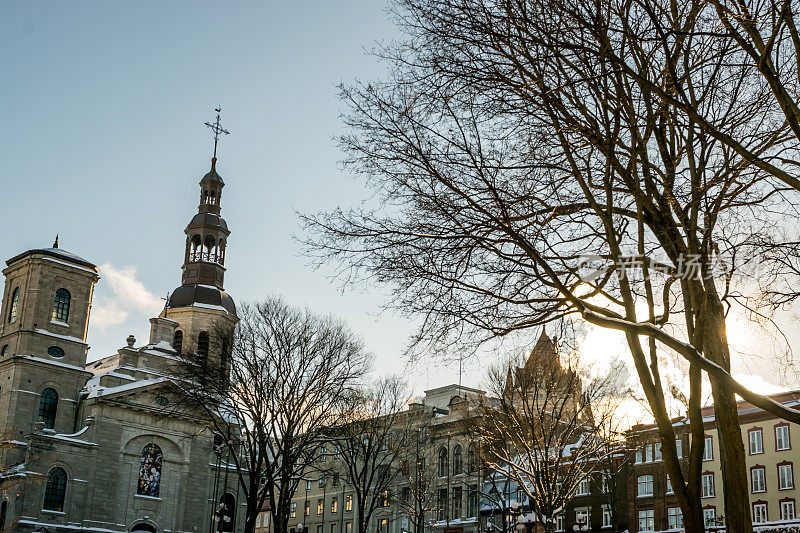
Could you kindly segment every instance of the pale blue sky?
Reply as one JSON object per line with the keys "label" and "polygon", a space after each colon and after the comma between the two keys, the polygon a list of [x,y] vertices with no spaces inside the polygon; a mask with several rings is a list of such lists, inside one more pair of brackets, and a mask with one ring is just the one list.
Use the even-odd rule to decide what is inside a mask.
{"label": "pale blue sky", "polygon": [[[321,272],[311,269],[290,236],[299,230],[294,210],[319,210],[356,202],[365,196],[362,187],[338,170],[340,154],[332,139],[341,127],[335,85],[343,80],[376,78],[383,72],[380,63],[363,52],[377,40],[392,39],[394,30],[382,0],[341,0],[334,2],[28,2],[5,2],[0,27],[0,124],[4,231],[0,251],[4,259],[32,247],[50,246],[57,231],[61,234],[61,246],[105,267],[96,293],[89,338],[91,359],[115,352],[129,333],[146,342],[148,316],[160,297],[179,284],[185,225],[197,208],[199,179],[209,169],[212,136],[202,122],[213,119],[213,106],[223,105],[223,124],[232,134],[221,141],[218,169],[227,182],[222,211],[231,229],[226,288],[239,302],[277,292],[295,303],[340,315],[365,337],[382,371],[402,371],[401,351],[410,326],[392,314],[376,317],[382,297],[376,289],[343,295]],[[413,382],[420,389],[457,380],[457,369],[418,373]]]}
{"label": "pale blue sky", "polygon": [[[332,138],[341,130],[336,84],[341,81],[378,78],[385,72],[376,59],[363,53],[376,41],[393,39],[395,32],[382,0],[341,0],[334,2],[215,2],[197,1],[4,2],[0,30],[0,149],[4,231],[0,240],[0,257],[7,258],[29,248],[50,246],[57,231],[63,247],[101,265],[103,278],[97,287],[89,333],[92,360],[115,352],[130,332],[145,343],[149,327],[147,319],[158,312],[162,297],[179,284],[184,240],[183,229],[198,205],[198,181],[209,168],[212,147],[211,134],[202,124],[213,119],[213,107],[223,105],[223,124],[232,134],[221,141],[218,169],[227,182],[222,211],[232,231],[227,257],[226,290],[239,301],[258,299],[270,293],[281,294],[294,303],[343,317],[368,341],[380,372],[403,372],[402,350],[411,326],[391,312],[376,317],[384,297],[375,286],[344,294],[325,277],[331,271],[314,271],[290,236],[300,230],[294,210],[313,211],[354,204],[366,197],[363,187],[338,169],[340,154]],[[589,333],[581,357],[603,363],[616,356],[627,357],[620,338]],[[452,368],[417,368],[406,374],[417,391],[458,381],[458,369]],[[774,384],[773,365],[744,370]],[[482,372],[470,362],[463,384],[478,385]]]}

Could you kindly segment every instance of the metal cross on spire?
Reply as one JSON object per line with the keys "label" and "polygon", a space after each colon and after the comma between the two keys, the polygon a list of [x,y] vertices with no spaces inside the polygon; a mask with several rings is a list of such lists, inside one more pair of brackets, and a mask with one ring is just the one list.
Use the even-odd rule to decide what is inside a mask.
{"label": "metal cross on spire", "polygon": [[217,113],[216,119],[215,123],[205,122],[205,125],[211,129],[214,133],[214,154],[213,156],[216,160],[217,146],[220,133],[228,135],[229,131],[225,130],[221,125],[220,120],[221,106],[214,109]]}

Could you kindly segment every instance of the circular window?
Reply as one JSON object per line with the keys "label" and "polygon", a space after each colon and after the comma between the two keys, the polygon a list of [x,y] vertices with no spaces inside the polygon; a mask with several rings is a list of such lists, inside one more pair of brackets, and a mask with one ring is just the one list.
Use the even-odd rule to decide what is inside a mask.
{"label": "circular window", "polygon": [[47,351],[48,355],[55,358],[59,358],[63,357],[65,353],[63,349],[57,346],[50,346]]}
{"label": "circular window", "polygon": [[9,351],[9,345],[7,344],[5,345],[4,345],[0,351],[0,357],[6,357]]}
{"label": "circular window", "polygon": [[155,403],[160,406],[166,406],[169,402],[169,400],[165,397],[160,395],[155,397]]}

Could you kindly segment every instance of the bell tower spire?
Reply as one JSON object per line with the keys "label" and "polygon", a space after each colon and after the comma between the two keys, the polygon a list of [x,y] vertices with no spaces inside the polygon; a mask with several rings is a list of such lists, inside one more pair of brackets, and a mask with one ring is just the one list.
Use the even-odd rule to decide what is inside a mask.
{"label": "bell tower spire", "polygon": [[210,171],[200,180],[200,201],[197,214],[193,217],[185,230],[187,236],[182,278],[182,285],[209,285],[223,290],[225,267],[225,257],[228,237],[230,233],[224,219],[220,216],[222,190],[225,184],[216,169],[219,134],[230,134],[221,125],[220,115],[221,107],[216,107],[216,121],[204,123],[214,132],[214,152]]}

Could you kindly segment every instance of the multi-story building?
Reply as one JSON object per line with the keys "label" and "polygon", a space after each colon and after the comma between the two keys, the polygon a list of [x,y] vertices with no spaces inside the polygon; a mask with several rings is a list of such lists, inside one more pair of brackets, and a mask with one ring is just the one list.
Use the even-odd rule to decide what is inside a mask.
{"label": "multi-story building", "polygon": [[[765,526],[771,524],[800,525],[794,473],[795,465],[800,463],[800,448],[791,446],[793,439],[800,438],[797,428],[767,412],[741,400],[738,407],[746,455],[750,492],[751,511],[754,524]],[[629,515],[632,531],[656,531],[668,529],[680,529],[683,525],[682,516],[663,463],[660,445],[655,425],[641,425],[632,427],[627,436],[632,455],[628,495]],[[712,405],[702,409],[705,434],[701,492],[704,517],[708,526],[725,526],[722,479],[719,455],[719,443]],[[683,417],[673,419],[678,454],[685,462],[690,443],[688,418]],[[792,407],[800,406],[800,389],[770,396],[776,401]]]}
{"label": "multi-story building", "polygon": [[[61,248],[56,241],[52,247],[28,250],[7,260],[0,321],[0,530],[22,531],[189,532],[242,530],[240,495],[235,485],[214,482],[228,477],[215,450],[216,438],[204,417],[175,407],[169,378],[182,352],[222,363],[221,354],[237,319],[234,302],[223,290],[224,263],[228,230],[219,212],[223,183],[212,160],[211,170],[201,179],[199,209],[187,227],[181,285],[172,292],[160,316],[151,318],[150,340],[139,345],[132,335],[115,354],[87,364],[87,330],[94,286],[99,279],[99,269],[91,262]],[[225,503],[226,520],[212,522],[220,503]]]}
{"label": "multi-story building", "polygon": [[[397,441],[410,450],[401,456],[417,468],[424,480],[424,494],[415,493],[413,475],[405,475],[402,464],[394,465],[400,473],[387,493],[383,505],[375,512],[367,529],[369,533],[421,533],[426,530],[437,533],[509,533],[522,527],[513,520],[520,516],[530,516],[531,508],[523,490],[516,482],[486,468],[479,449],[480,433],[477,429],[482,406],[493,403],[485,391],[458,385],[451,385],[425,391],[424,397],[410,403],[403,419],[404,429],[416,437]],[[627,523],[625,496],[628,476],[624,471],[625,453],[613,453],[608,465],[590,465],[591,474],[586,476],[578,491],[557,517],[557,531],[572,531],[575,526],[596,529],[616,527],[621,531]],[[333,479],[313,474],[302,482],[291,505],[290,526],[296,533],[355,533],[358,512],[353,489],[341,475]],[[550,365],[559,358],[551,339],[543,336],[533,350],[526,366],[510,370],[510,378],[544,359]],[[326,457],[326,468],[337,457]],[[336,447],[332,444],[325,447],[329,452]]]}

